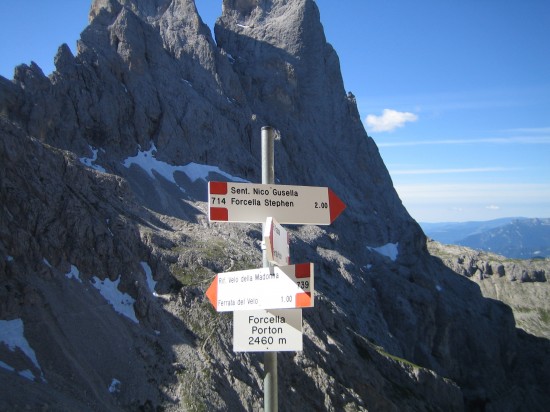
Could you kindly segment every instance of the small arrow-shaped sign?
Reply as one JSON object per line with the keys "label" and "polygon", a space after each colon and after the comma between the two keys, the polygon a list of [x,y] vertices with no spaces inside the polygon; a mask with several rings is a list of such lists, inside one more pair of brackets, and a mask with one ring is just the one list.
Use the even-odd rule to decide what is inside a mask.
{"label": "small arrow-shaped sign", "polygon": [[314,277],[312,262],[294,265],[229,272],[217,274],[206,292],[206,296],[218,312],[245,310],[313,307]]}
{"label": "small arrow-shaped sign", "polygon": [[265,222],[263,238],[268,261],[279,266],[289,265],[290,259],[289,234],[287,230],[277,223],[275,219],[269,217]]}
{"label": "small arrow-shaped sign", "polygon": [[282,224],[301,224],[330,225],[341,213],[347,207],[330,188],[322,187],[275,185],[227,182],[209,182],[209,221],[264,223],[268,217],[272,217]]}

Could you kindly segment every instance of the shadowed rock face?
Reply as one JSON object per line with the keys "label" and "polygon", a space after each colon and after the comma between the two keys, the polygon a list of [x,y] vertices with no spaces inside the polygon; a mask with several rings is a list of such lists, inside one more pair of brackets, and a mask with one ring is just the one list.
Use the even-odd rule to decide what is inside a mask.
{"label": "shadowed rock face", "polygon": [[258,267],[261,261],[259,225],[208,223],[205,179],[226,179],[228,175],[260,182],[260,127],[270,125],[277,130],[275,176],[279,184],[329,186],[348,206],[331,227],[291,226],[291,261],[315,263],[315,308],[304,310],[304,352],[279,355],[280,410],[516,410],[543,410],[548,400],[548,341],[517,331],[510,307],[482,296],[477,285],[449,269],[427,253],[425,236],[401,204],[373,140],[364,131],[353,96],[344,91],[337,54],[324,37],[319,11],[314,1],[224,1],[213,39],[191,0],[139,1],[98,0],[92,3],[89,26],[82,32],[76,56],[63,44],[55,58],[56,70],[47,78],[36,64],[17,66],[13,80],[0,79],[0,321],[21,320],[25,333],[17,342],[26,341],[36,354],[36,363],[0,331],[0,388],[10,388],[0,398],[0,409],[47,408],[63,410],[195,410],[259,410],[262,404],[261,355],[233,353],[231,315],[213,313],[203,294],[216,273]]}

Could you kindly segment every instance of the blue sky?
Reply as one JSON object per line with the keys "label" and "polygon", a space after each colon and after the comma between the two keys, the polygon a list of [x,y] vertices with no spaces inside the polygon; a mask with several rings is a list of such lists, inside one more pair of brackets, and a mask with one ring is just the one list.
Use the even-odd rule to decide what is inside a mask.
{"label": "blue sky", "polygon": [[[369,134],[376,142],[396,188],[404,204],[415,219],[428,222],[483,220],[509,216],[550,217],[550,0],[392,0],[317,0],[327,39],[338,52],[346,90],[355,93],[362,119]],[[65,41],[75,53],[77,37],[87,24],[90,0],[57,0],[51,3],[40,0],[1,0],[0,5],[0,75],[12,78],[14,65],[35,60],[47,75],[53,68],[53,58],[59,45]],[[221,0],[197,0],[197,6],[204,21],[211,26],[221,12]]]}

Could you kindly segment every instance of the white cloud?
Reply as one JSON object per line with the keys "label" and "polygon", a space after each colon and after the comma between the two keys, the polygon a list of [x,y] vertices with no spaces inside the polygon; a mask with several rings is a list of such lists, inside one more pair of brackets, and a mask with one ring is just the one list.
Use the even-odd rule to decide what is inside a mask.
{"label": "white cloud", "polygon": [[404,202],[410,204],[442,204],[449,203],[460,204],[473,203],[486,205],[488,199],[502,205],[511,203],[518,204],[529,204],[533,203],[542,204],[548,204],[550,201],[550,184],[522,183],[508,184],[468,183],[432,184],[396,184],[395,188]]}
{"label": "white cloud", "polygon": [[493,219],[497,217],[522,216],[529,217],[547,217],[550,204],[550,184],[532,183],[493,184],[487,183],[427,183],[425,184],[396,184],[395,188],[408,211],[417,221],[430,222],[485,220]]}
{"label": "white cloud", "polygon": [[519,128],[507,129],[503,130],[506,132],[519,133],[531,133],[535,134],[542,133],[550,133],[550,127],[527,127],[525,128]]}
{"label": "white cloud", "polygon": [[403,127],[406,122],[415,122],[419,117],[413,113],[407,112],[400,112],[390,109],[384,109],[382,115],[378,116],[370,114],[366,116],[366,124],[370,131],[375,132],[381,132],[392,131],[399,127]]}
{"label": "white cloud", "polygon": [[428,175],[451,174],[474,173],[480,173],[501,172],[518,170],[515,168],[493,167],[482,167],[480,168],[460,168],[438,169],[422,169],[400,170],[391,171],[390,174],[393,175]]}
{"label": "white cloud", "polygon": [[474,145],[482,143],[493,144],[550,144],[550,136],[516,136],[514,137],[502,137],[488,138],[466,139],[454,139],[432,140],[407,141],[397,142],[385,142],[377,143],[378,147],[394,147],[411,146],[434,145]]}
{"label": "white cloud", "polygon": [[366,113],[372,113],[382,107],[398,106],[406,110],[417,112],[421,110],[426,116],[439,115],[446,112],[457,111],[484,110],[499,108],[510,108],[527,105],[547,98],[546,87],[535,86],[528,88],[507,88],[464,90],[456,92],[421,93],[386,95],[370,95],[366,97],[359,96],[357,99],[359,107]]}

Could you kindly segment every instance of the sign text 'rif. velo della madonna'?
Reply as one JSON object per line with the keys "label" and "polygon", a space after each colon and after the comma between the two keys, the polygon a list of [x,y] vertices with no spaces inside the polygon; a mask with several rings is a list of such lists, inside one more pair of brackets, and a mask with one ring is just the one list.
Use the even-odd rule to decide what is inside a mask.
{"label": "sign text 'rif. velo della madonna'", "polygon": [[206,295],[214,307],[218,312],[263,309],[296,308],[313,307],[314,276],[312,263],[299,264],[279,267],[255,269],[222,273],[216,276],[207,290]]}
{"label": "sign text 'rif. velo della madonna'", "polygon": [[281,224],[303,224],[330,225],[347,206],[327,187],[295,186],[224,182],[209,182],[209,219],[212,221],[262,223],[269,217],[275,218]]}

